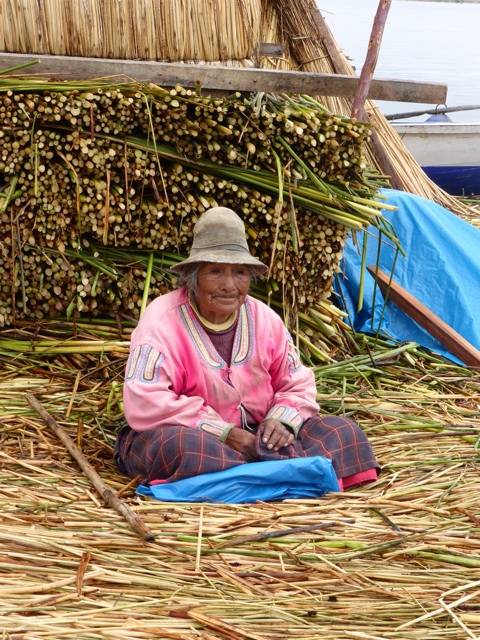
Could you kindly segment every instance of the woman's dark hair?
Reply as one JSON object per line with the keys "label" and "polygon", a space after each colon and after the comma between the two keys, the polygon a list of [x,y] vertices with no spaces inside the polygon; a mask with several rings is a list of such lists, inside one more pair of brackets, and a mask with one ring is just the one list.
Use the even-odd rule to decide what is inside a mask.
{"label": "woman's dark hair", "polygon": [[186,286],[189,292],[195,294],[199,292],[198,283],[198,274],[201,267],[203,263],[200,262],[187,265],[178,273],[177,282],[178,288]]}

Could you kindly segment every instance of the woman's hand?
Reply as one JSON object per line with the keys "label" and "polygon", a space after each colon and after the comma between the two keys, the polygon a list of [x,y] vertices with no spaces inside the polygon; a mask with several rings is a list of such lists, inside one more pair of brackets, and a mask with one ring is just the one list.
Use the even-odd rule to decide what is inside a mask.
{"label": "woman's hand", "polygon": [[225,440],[225,444],[231,448],[245,455],[253,460],[257,460],[257,454],[255,448],[255,435],[247,431],[245,431],[239,428],[232,428]]}
{"label": "woman's hand", "polygon": [[278,452],[282,448],[292,444],[295,439],[293,434],[280,422],[274,419],[264,419],[259,426],[259,430],[262,442],[266,445],[268,449]]}

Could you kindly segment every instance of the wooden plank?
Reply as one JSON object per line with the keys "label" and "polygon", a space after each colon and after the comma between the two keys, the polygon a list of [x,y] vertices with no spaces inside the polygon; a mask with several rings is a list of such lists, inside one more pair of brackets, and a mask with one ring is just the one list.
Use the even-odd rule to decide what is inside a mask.
{"label": "wooden plank", "polygon": [[258,55],[261,57],[282,57],[284,54],[284,49],[283,45],[279,44],[271,43],[259,43],[258,50]]}
{"label": "wooden plank", "polygon": [[[252,68],[240,68],[141,61],[59,56],[0,53],[0,72],[25,63],[38,60],[39,64],[17,72],[21,75],[31,75],[66,80],[87,79],[124,76],[122,80],[129,79],[152,82],[165,87],[170,87],[179,84],[187,88],[193,88],[199,83],[203,90],[254,92],[261,91],[275,93],[282,92],[295,94],[304,93],[312,95],[321,95],[354,98],[359,78],[355,76],[289,71],[276,71]],[[372,79],[368,97],[375,100],[402,101],[438,104],[446,102],[447,85],[403,80],[388,80]]]}
{"label": "wooden plank", "polygon": [[410,317],[441,343],[446,349],[467,365],[480,368],[480,351],[431,311],[417,299],[398,284],[391,280],[389,276],[381,270],[377,270],[375,264],[367,267],[367,269],[377,282],[382,294],[395,304]]}

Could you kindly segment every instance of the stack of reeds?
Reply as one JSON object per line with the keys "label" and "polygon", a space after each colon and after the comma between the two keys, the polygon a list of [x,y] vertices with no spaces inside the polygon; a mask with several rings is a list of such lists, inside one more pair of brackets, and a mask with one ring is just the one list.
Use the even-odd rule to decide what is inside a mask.
{"label": "stack of reeds", "polygon": [[244,218],[253,252],[270,267],[264,296],[280,295],[280,304],[292,308],[317,306],[331,295],[332,276],[338,269],[347,232],[373,223],[383,225],[379,210],[387,206],[377,198],[378,179],[366,165],[363,151],[371,127],[333,114],[308,96],[293,97],[258,94],[248,100],[236,94],[226,99],[204,97],[178,86],[170,91],[154,85],[52,82],[6,77],[0,82],[0,109],[3,125],[0,135],[0,170],[4,179],[0,187],[0,270],[4,278],[0,298],[0,323],[9,324],[16,318],[38,318],[71,315],[74,311],[95,316],[120,312],[136,319],[148,294],[159,295],[173,287],[167,268],[189,251],[194,223],[202,212],[214,205],[230,206]]}

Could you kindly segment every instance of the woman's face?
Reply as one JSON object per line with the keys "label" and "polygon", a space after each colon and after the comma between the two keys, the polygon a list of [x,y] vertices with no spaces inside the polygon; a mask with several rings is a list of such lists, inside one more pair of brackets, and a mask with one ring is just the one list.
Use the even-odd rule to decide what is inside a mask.
{"label": "woman's face", "polygon": [[197,305],[201,315],[210,322],[220,324],[226,321],[232,313],[238,310],[243,303],[248,292],[250,284],[250,273],[247,265],[237,265],[218,263],[205,263],[199,268],[198,279],[198,286],[199,290],[196,296]]}

